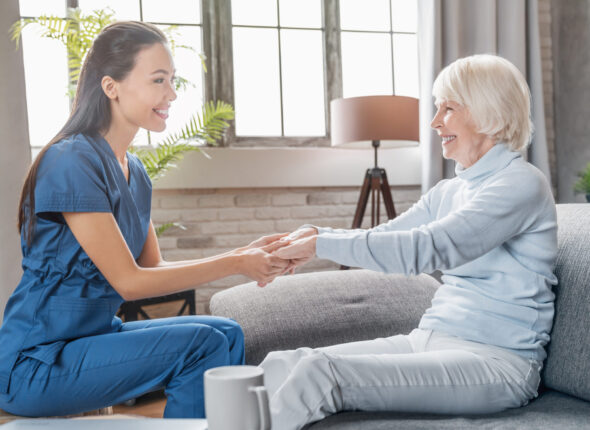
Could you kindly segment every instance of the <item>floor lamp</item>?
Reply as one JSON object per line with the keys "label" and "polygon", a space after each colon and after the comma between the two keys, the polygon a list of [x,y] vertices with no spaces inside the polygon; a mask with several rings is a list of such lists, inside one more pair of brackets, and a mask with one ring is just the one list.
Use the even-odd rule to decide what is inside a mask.
{"label": "floor lamp", "polygon": [[355,213],[352,228],[360,228],[362,223],[369,197],[371,195],[371,228],[380,223],[380,199],[382,195],[388,219],[393,219],[396,215],[395,208],[385,169],[378,167],[378,147],[389,148],[417,145],[419,140],[419,103],[417,98],[401,96],[365,96],[336,99],[331,101],[331,145],[352,148],[363,148],[372,147],[374,151],[374,166],[366,171]]}

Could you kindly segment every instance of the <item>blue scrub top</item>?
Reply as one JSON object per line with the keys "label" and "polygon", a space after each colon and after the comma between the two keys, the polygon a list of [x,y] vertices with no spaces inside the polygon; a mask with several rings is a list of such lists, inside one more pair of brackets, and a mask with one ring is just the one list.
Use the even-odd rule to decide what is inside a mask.
{"label": "blue scrub top", "polygon": [[54,363],[67,341],[82,337],[118,331],[122,322],[115,314],[123,300],[107,281],[81,247],[65,222],[62,212],[112,212],[135,260],[139,257],[146,239],[150,221],[151,193],[151,182],[142,164],[134,155],[127,153],[129,172],[128,182],[109,144],[101,136],[91,137],[79,134],[60,141],[48,148],[40,163],[35,184],[35,205],[36,225],[31,246],[27,246],[22,234],[21,239],[23,277],[7,303],[0,332],[0,393],[8,393],[11,372],[20,354],[42,361],[50,365]]}

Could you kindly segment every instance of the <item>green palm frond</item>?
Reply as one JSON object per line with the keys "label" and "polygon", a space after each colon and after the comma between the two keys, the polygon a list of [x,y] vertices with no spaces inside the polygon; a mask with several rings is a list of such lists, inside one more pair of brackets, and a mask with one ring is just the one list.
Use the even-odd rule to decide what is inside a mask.
{"label": "green palm frond", "polygon": [[182,230],[186,230],[185,226],[179,223],[175,222],[169,222],[155,227],[155,232],[158,237],[162,235],[165,231],[172,227],[176,227],[182,229]]}
{"label": "green palm frond", "polygon": [[88,15],[84,15],[79,8],[73,9],[69,7],[67,18],[43,15],[37,18],[29,18],[16,21],[11,27],[10,31],[12,40],[18,45],[22,36],[23,29],[29,25],[34,24],[39,27],[41,37],[48,38],[60,41],[67,48],[68,64],[70,71],[70,84],[76,85],[84,59],[94,40],[103,28],[114,21],[114,12],[109,8],[94,11]]}
{"label": "green palm frond", "polygon": [[229,126],[228,121],[234,118],[234,111],[232,106],[224,102],[218,101],[217,103],[210,101],[203,106],[201,114],[195,114],[183,128],[177,132],[169,135],[153,149],[133,149],[133,151],[143,163],[151,179],[156,180],[161,177],[171,168],[176,167],[175,163],[181,160],[185,152],[192,151],[202,151],[194,142],[215,145]]}
{"label": "green palm frond", "polygon": [[163,143],[152,149],[138,149],[132,148],[131,150],[141,161],[146,169],[149,177],[154,181],[162,177],[171,168],[177,167],[174,163],[181,160],[185,152],[192,151],[199,151],[200,147],[186,143],[177,143],[173,144],[167,143]]}

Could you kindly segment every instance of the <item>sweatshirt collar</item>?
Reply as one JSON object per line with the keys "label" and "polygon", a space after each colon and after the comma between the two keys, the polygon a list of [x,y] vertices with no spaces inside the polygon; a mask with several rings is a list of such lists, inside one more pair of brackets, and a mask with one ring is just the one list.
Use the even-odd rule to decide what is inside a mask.
{"label": "sweatshirt collar", "polygon": [[461,179],[470,182],[478,181],[482,180],[505,167],[513,160],[522,157],[520,153],[509,150],[506,144],[498,142],[474,164],[468,168],[464,168],[459,164],[456,165],[455,170],[456,175]]}

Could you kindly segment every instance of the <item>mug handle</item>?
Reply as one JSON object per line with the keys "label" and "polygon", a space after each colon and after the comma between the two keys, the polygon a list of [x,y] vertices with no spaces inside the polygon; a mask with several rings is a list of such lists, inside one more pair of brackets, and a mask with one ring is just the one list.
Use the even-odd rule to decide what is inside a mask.
{"label": "mug handle", "polygon": [[249,391],[255,393],[257,398],[258,407],[260,424],[260,430],[271,430],[271,420],[269,407],[269,403],[268,392],[264,386],[257,386],[255,387],[250,387]]}

